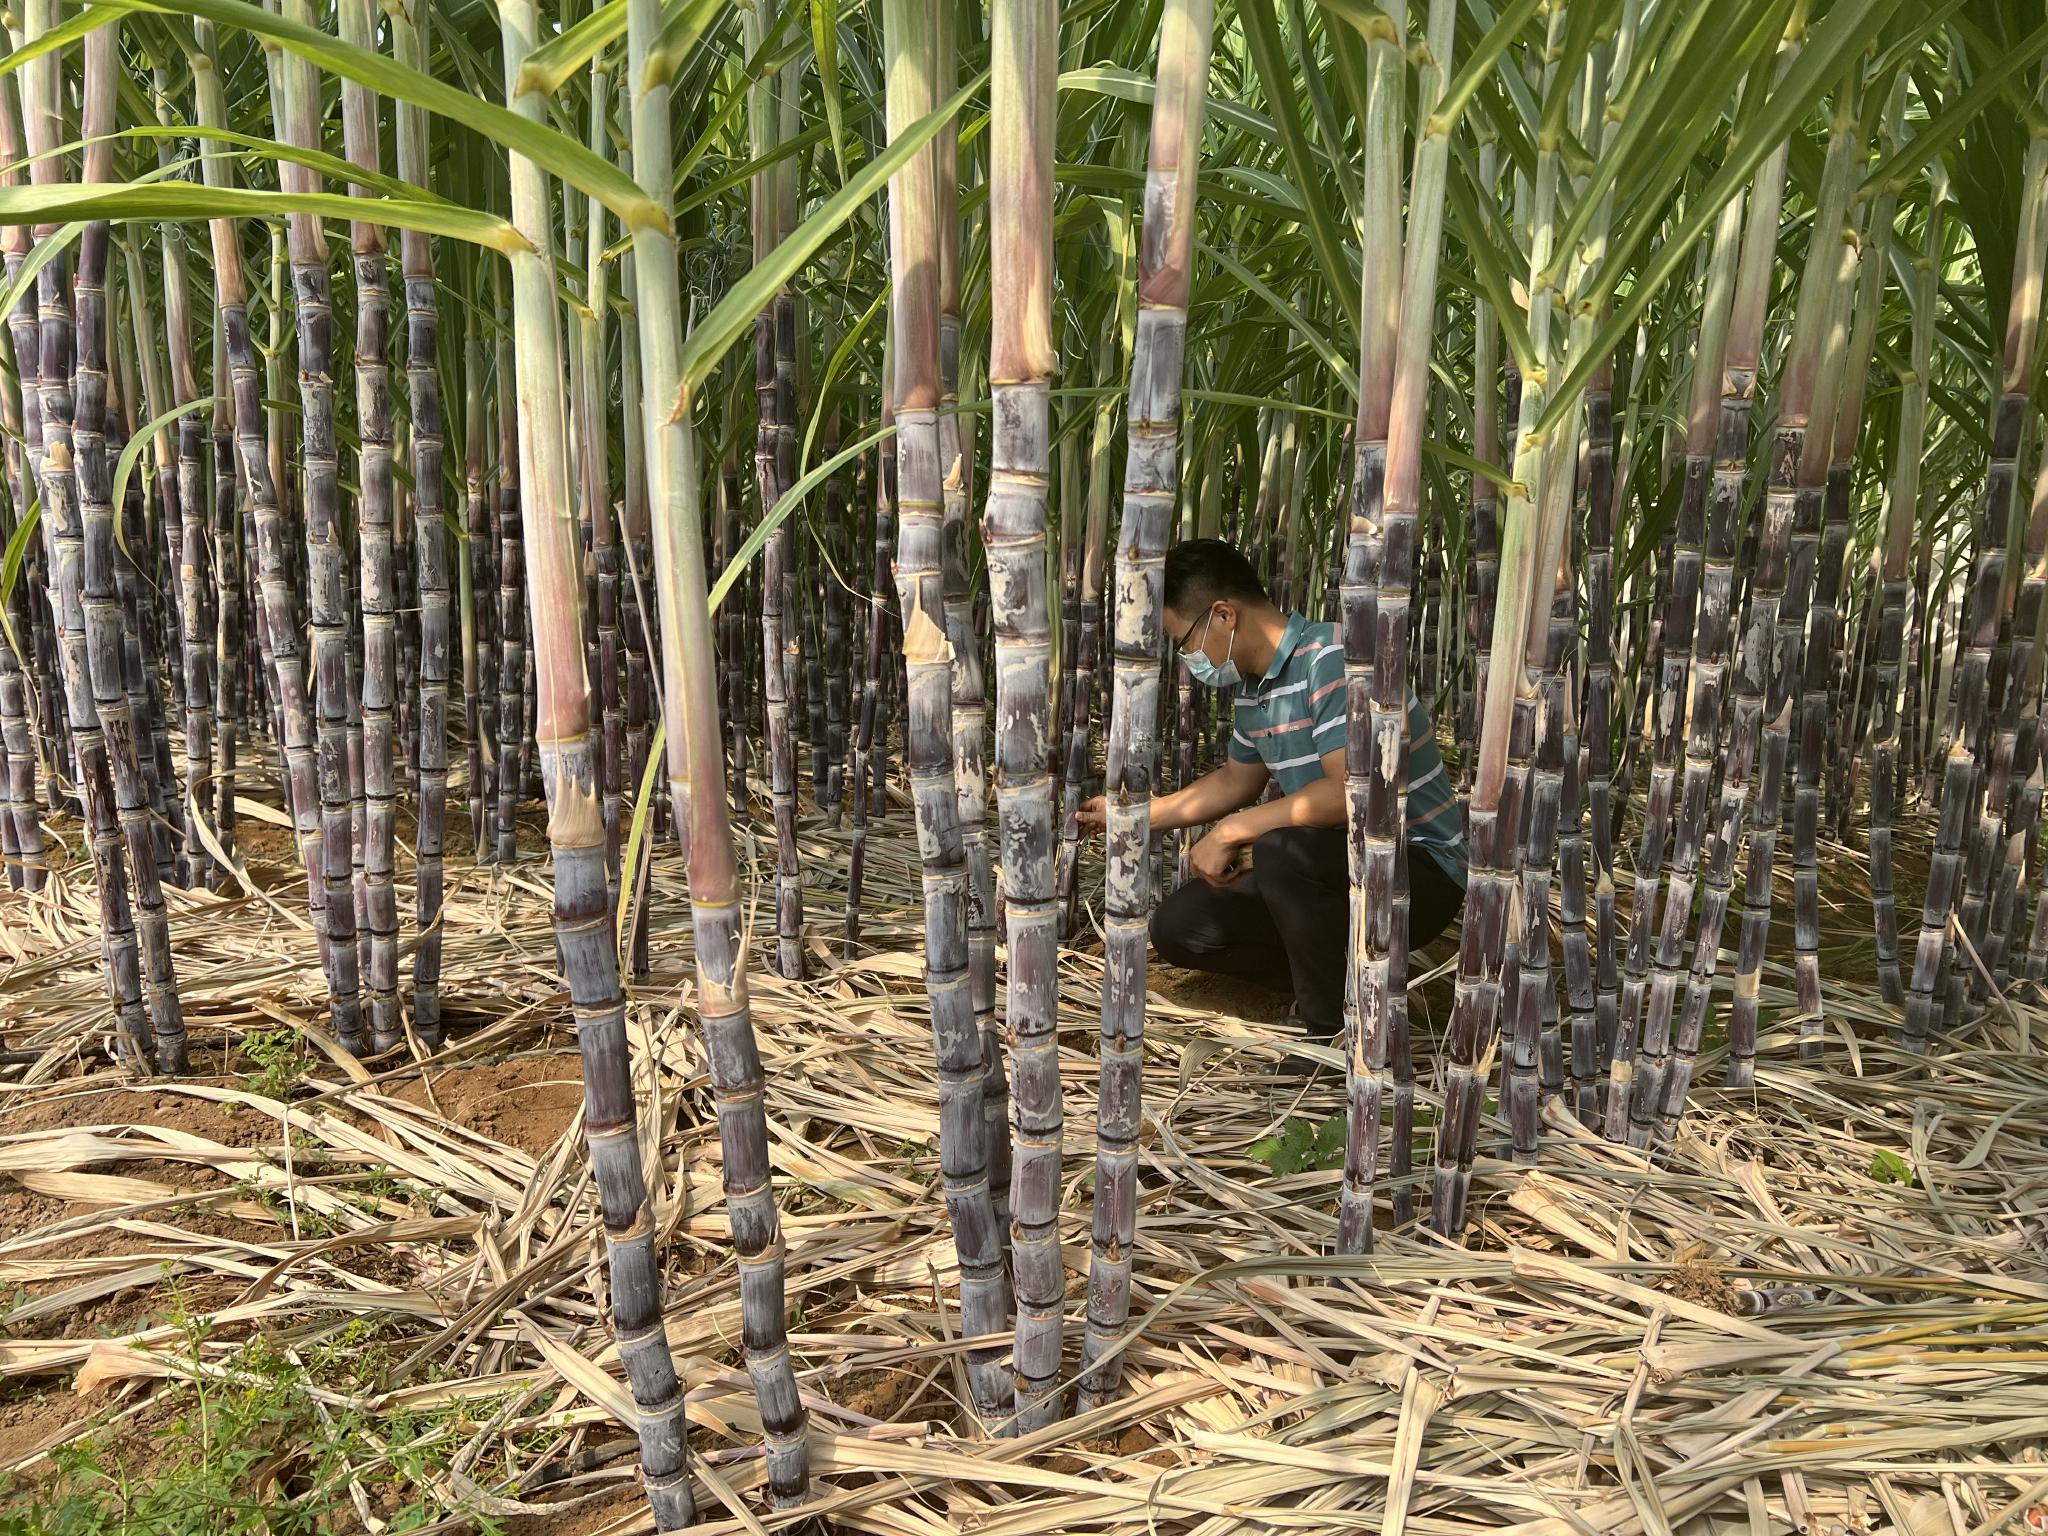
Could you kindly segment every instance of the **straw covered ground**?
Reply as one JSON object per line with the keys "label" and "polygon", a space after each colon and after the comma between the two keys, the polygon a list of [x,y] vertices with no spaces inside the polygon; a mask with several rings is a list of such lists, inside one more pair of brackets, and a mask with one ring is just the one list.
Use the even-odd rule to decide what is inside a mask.
{"label": "straw covered ground", "polygon": [[[1654,1165],[1551,1115],[1540,1168],[1481,1163],[1467,1248],[1385,1231],[1371,1259],[1333,1260],[1335,1172],[1252,1157],[1294,1117],[1314,1126],[1341,1108],[1337,1079],[1282,1086],[1276,1001],[1160,975],[1149,1027],[1138,1338],[1121,1403],[1029,1441],[963,1438],[964,1382],[936,1157],[936,1094],[917,964],[914,850],[895,811],[872,839],[865,954],[846,964],[820,939],[815,981],[752,980],[787,1237],[793,1342],[809,1397],[820,1512],[845,1528],[895,1535],[1505,1529],[1535,1533],[1858,1532],[1967,1536],[2048,1526],[2048,1018],[1996,1009],[1916,1076],[1888,1042],[1870,963],[1861,855],[1830,849],[1826,1068],[1797,1062],[1788,1018],[1771,1024],[1754,1096],[1722,1092],[1716,1056],[1673,1156]],[[92,892],[76,877],[36,901],[1,892],[0,1296],[11,1292],[0,1343],[0,1528],[99,1530],[124,1509],[137,1530],[492,1530],[550,1536],[649,1529],[621,1416],[628,1397],[604,1327],[597,1214],[579,1134],[579,1069],[554,968],[544,861],[493,874],[451,851],[445,998],[457,1043],[434,1059],[355,1063],[325,1037],[312,938],[275,829],[248,824],[249,884],[234,894],[169,898],[196,1076],[131,1082],[108,1061]],[[737,1293],[691,999],[680,869],[664,854],[653,872],[655,974],[632,995],[649,1163],[658,1170],[672,1344],[687,1375],[706,1531],[786,1529],[759,1494],[758,1424],[738,1355]],[[1085,1274],[1100,965],[1084,950],[1064,968],[1072,1338]],[[847,838],[805,831],[808,913],[837,939]],[[1429,1104],[1449,988],[1439,972],[1417,995],[1418,1072]],[[1766,975],[1766,1015],[1792,1007],[1785,974]],[[294,1496],[318,1521],[279,1524]]]}

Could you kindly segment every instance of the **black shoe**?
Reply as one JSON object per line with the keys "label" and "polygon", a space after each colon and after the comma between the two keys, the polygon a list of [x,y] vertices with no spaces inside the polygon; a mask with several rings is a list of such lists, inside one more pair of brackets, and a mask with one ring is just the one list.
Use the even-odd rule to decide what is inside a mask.
{"label": "black shoe", "polygon": [[[1280,1075],[1300,1079],[1311,1079],[1332,1065],[1319,1056],[1291,1048],[1282,1057],[1276,1069]],[[1345,1031],[1340,1027],[1334,1033],[1316,1026],[1301,1018],[1299,1014],[1291,1010],[1282,1022],[1301,1031],[1303,1038],[1301,1043],[1343,1051],[1346,1043]],[[1333,1069],[1341,1076],[1344,1070],[1341,1060]]]}

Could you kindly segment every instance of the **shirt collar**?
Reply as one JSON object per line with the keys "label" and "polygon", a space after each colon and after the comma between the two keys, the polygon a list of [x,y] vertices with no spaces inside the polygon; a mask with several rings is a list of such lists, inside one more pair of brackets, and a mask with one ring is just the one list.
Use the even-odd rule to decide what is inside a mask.
{"label": "shirt collar", "polygon": [[1276,645],[1273,658],[1259,684],[1261,689],[1279,679],[1289,659],[1304,637],[1308,626],[1308,621],[1301,613],[1290,610],[1283,633]]}

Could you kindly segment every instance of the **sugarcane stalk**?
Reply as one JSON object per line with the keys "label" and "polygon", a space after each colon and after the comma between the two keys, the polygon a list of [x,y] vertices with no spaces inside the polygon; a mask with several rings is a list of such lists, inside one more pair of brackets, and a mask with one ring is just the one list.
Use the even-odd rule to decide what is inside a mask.
{"label": "sugarcane stalk", "polygon": [[[511,257],[523,526],[533,618],[538,747],[554,863],[556,938],[575,1016],[585,1087],[584,1131],[603,1214],[610,1264],[611,1326],[636,1401],[643,1472],[658,1528],[679,1529],[691,1516],[684,1452],[683,1403],[661,1318],[662,1271],[643,1170],[613,918],[606,894],[604,825],[590,730],[591,703],[582,648],[583,580],[568,460],[563,360],[556,307],[548,176],[535,162],[516,152],[511,155],[511,221],[532,246]],[[535,41],[537,18],[531,0],[500,0],[505,92],[513,111],[538,124],[548,110],[540,92],[521,89],[521,66]],[[714,1012],[717,998],[707,987],[699,993],[700,1012]],[[649,391],[649,400],[672,401],[675,394]],[[643,14],[638,29],[642,48],[648,24]],[[680,351],[672,335],[666,353]]]}
{"label": "sugarcane stalk", "polygon": [[[862,680],[860,709],[850,760],[848,792],[852,798],[848,882],[843,925],[843,949],[850,958],[859,942],[861,902],[864,888],[868,823],[873,810],[868,786],[872,759],[886,758],[886,722],[882,715],[885,656],[890,632],[887,595],[895,525],[897,457],[893,435],[880,443],[872,485],[874,505],[865,671]],[[893,331],[885,337],[879,414],[882,430],[889,431],[894,426]]]}
{"label": "sugarcane stalk", "polygon": [[[1660,1095],[1671,1038],[1716,772],[1721,764],[1722,705],[1726,695],[1729,605],[1732,593],[1734,521],[1708,521],[1710,490],[1716,520],[1733,511],[1718,498],[1726,491],[1740,492],[1740,470],[1732,488],[1716,480],[1714,449],[1727,410],[1730,337],[1737,297],[1741,251],[1744,203],[1736,197],[1722,210],[1706,267],[1707,280],[1690,386],[1683,483],[1663,626],[1658,755],[1652,782],[1664,773],[1666,802],[1672,798],[1673,759],[1682,755],[1683,770],[1667,893],[1657,936],[1644,1016],[1624,1015],[1622,1037],[1634,1046],[1639,1021],[1643,1073],[1659,1075],[1643,1091]],[[1607,1133],[1616,1140],[1630,1134],[1636,1066],[1632,1060],[1609,1081]],[[1747,397],[1738,429],[1747,444]],[[1645,1101],[1649,1115],[1662,1103],[1654,1095]]]}
{"label": "sugarcane stalk", "polygon": [[[2031,734],[2027,758],[2020,753],[2020,719],[2028,704],[2041,615],[2038,584],[2028,586],[2021,578],[2037,557],[2035,519],[2021,514],[2012,485],[2005,490],[2005,517],[1988,516],[1982,537],[2002,540],[2009,548],[2000,593],[1999,655],[1996,659],[1985,750],[1980,753],[1978,773],[1981,790],[1961,912],[1962,925],[1986,968],[1995,968],[2002,958],[1993,885],[2006,888],[2007,852],[2024,833],[2019,827],[2031,768]],[[2041,269],[2048,256],[2048,127],[2035,123],[2022,176],[2023,197],[2007,348],[2023,346],[2029,359],[2039,322]],[[2029,391],[2033,377],[2029,362],[2015,363],[2008,354],[2008,377],[2000,398],[2013,390]],[[1971,966],[1971,993],[1981,996],[1985,979]],[[2016,606],[2023,591],[2031,601],[2025,611]],[[2022,406],[2022,438],[2028,417]]]}
{"label": "sugarcane stalk", "polygon": [[[101,952],[108,995],[117,1020],[119,1050],[130,1066],[149,1068],[153,1041],[142,1003],[140,960],[107,747],[96,712],[83,609],[83,544],[74,454],[71,364],[75,342],[68,257],[61,251],[37,274],[38,340],[35,354],[42,426],[36,477],[42,500],[51,616],[75,773],[97,883],[101,916]],[[35,186],[60,185],[64,170],[57,147],[65,141],[56,53],[33,60],[22,71],[22,109]],[[23,38],[32,43],[55,24],[55,9],[47,0],[35,0],[23,10]],[[37,242],[57,233],[56,225],[37,225],[33,232]]]}
{"label": "sugarcane stalk", "polygon": [[[1762,726],[1767,651],[1748,630],[1736,658],[1732,701],[1723,699],[1738,612],[1736,565],[1761,346],[1773,273],[1789,147],[1780,145],[1765,158],[1751,184],[1721,376],[1694,668],[1697,697],[1693,731],[1688,737],[1688,772],[1720,776],[1714,823],[1704,851],[1705,877],[1690,977],[1658,1108],[1663,1136],[1670,1137],[1682,1112],[1711,1002],[1747,801]],[[1708,754],[1719,759],[1696,770],[1689,759]],[[1790,45],[1779,54],[1781,73],[1793,56]],[[1744,1065],[1731,1058],[1731,1083]]]}
{"label": "sugarcane stalk", "polygon": [[1005,1031],[1014,1085],[1010,1204],[1016,1303],[1015,1368],[1018,1432],[1033,1433],[1057,1417],[1065,1278],[1059,1231],[1064,1120],[1058,1056],[1058,909],[1055,864],[1054,721],[1046,532],[1050,470],[1053,255],[1052,195],[1058,0],[996,0],[991,37],[993,59],[990,180],[992,464],[984,527],[996,653],[996,762],[1008,973]]}
{"label": "sugarcane stalk", "polygon": [[[989,791],[985,741],[986,717],[983,634],[968,576],[973,464],[972,420],[959,410],[961,273],[957,128],[942,126],[935,141],[938,232],[939,453],[943,480],[944,524],[943,564],[945,623],[952,654],[951,712],[959,823],[967,872],[967,929],[973,1009],[983,1045],[984,1075],[983,1104],[989,1175],[1000,1230],[1006,1239],[1010,1153],[1008,1087],[995,1013],[996,898],[985,824]],[[952,93],[956,74],[955,8],[941,5],[933,9],[935,90],[941,98]]]}
{"label": "sugarcane stalk", "polygon": [[[1830,718],[1839,705],[1833,684],[1842,635],[1836,612],[1849,533],[1849,507],[1856,449],[1862,428],[1863,401],[1889,263],[1889,249],[1898,200],[1896,189],[1887,184],[1872,202],[1865,236],[1846,259],[1862,265],[1853,289],[1853,316],[1842,363],[1839,397],[1831,429],[1832,451],[1825,473],[1822,529],[1803,655],[1793,830],[1795,973],[1801,1021],[1801,1054],[1817,1060],[1824,1026],[1820,966],[1820,890],[1818,854],[1821,779],[1825,770]],[[1902,75],[1891,91],[1889,107],[1902,104],[1906,83]],[[1896,126],[1882,147],[1888,151],[1896,142]]]}
{"label": "sugarcane stalk", "polygon": [[[108,397],[106,271],[110,226],[98,220],[88,222],[79,240],[70,334],[52,346],[52,332],[67,329],[54,311],[65,299],[43,289],[41,353],[45,431],[45,479],[53,509],[65,496],[48,483],[70,476],[69,529],[76,539],[77,608],[66,613],[66,647],[79,647],[88,696],[72,701],[71,720],[75,740],[82,724],[98,741],[112,793],[111,811],[125,850],[142,1000],[147,1010],[158,1070],[177,1074],[187,1069],[186,1035],[170,951],[168,921],[157,866],[154,827],[139,760],[136,723],[126,686],[123,636],[126,622],[115,573],[118,547],[105,430]],[[84,181],[103,183],[111,178],[120,24],[112,19],[86,37],[83,88]],[[57,110],[58,100],[46,94],[40,102],[46,114]],[[31,131],[31,153],[50,153],[54,143],[38,145]],[[65,378],[58,370],[75,359],[75,372]],[[105,823],[96,817],[93,837],[99,842]],[[62,453],[70,464],[52,463]]]}
{"label": "sugarcane stalk", "polygon": [[1214,25],[1214,0],[1167,0],[1162,16],[1139,257],[1137,326],[1129,389],[1124,494],[1114,582],[1113,685],[1108,728],[1106,867],[1103,926],[1105,959],[1092,1246],[1079,1407],[1082,1412],[1108,1401],[1120,1382],[1136,1222],[1147,933],[1152,893],[1148,869],[1151,801],[1158,767],[1159,662],[1166,646],[1161,617],[1165,547],[1178,489],[1182,366],[1190,293],[1199,162]]}
{"label": "sugarcane stalk", "polygon": [[[324,897],[331,1016],[336,1036],[352,1053],[370,1049],[362,1016],[352,848],[347,614],[333,402],[333,321],[325,232],[318,217],[295,213],[286,219],[297,330],[309,604],[312,638],[320,826],[317,846],[301,831],[302,848],[319,853]],[[300,149],[317,148],[319,136],[311,65],[289,54],[280,61],[274,106],[280,138]],[[287,189],[315,191],[318,177],[304,168],[285,160],[278,171]],[[237,433],[246,472],[249,451],[243,435],[255,432],[254,420],[244,420],[238,392]],[[286,17],[306,22],[306,0],[281,0]],[[286,669],[288,654],[272,633],[280,674]]]}
{"label": "sugarcane stalk", "polygon": [[[1403,304],[1403,235],[1401,171],[1405,70],[1400,23],[1391,19],[1368,40],[1368,106],[1364,123],[1363,195],[1374,212],[1364,221],[1358,403],[1352,438],[1354,457],[1341,558],[1339,596],[1346,699],[1346,832],[1351,885],[1347,984],[1347,1136],[1339,1219],[1339,1250],[1359,1253],[1369,1248],[1383,1102],[1388,1098],[1388,1006],[1393,990],[1390,973],[1397,891],[1406,734],[1405,690],[1391,740],[1384,740],[1375,682],[1382,638],[1377,612],[1388,539],[1387,479],[1390,423]],[[1393,594],[1395,627],[1406,627],[1407,571]],[[1397,565],[1412,562],[1412,548],[1396,552]],[[1375,764],[1378,752],[1392,752],[1392,763]],[[1405,521],[1412,547],[1412,510]]]}
{"label": "sugarcane stalk", "polygon": [[[944,624],[944,487],[938,421],[940,374],[937,288],[940,244],[936,152],[927,146],[891,179],[889,206],[895,363],[898,484],[897,578],[908,677],[906,754],[916,815],[925,909],[925,973],[939,1083],[940,1153],[946,1203],[960,1269],[962,1333],[982,1339],[1008,1331],[1010,1297],[988,1171],[982,1042],[973,1011],[967,942],[967,881],[953,759],[952,660]],[[892,139],[923,118],[935,104],[933,17],[917,0],[886,0],[884,36],[889,56],[887,118]],[[1010,1419],[1016,1395],[999,1348],[985,1344],[969,1351],[967,1369],[974,1413],[991,1430]]]}
{"label": "sugarcane stalk", "polygon": [[[1058,872],[1063,940],[1076,933],[1079,898],[1080,809],[1092,782],[1094,761],[1091,734],[1102,633],[1102,565],[1107,539],[1112,478],[1110,472],[1115,416],[1114,397],[1105,396],[1094,411],[1089,450],[1085,513],[1081,514],[1076,636],[1073,648],[1074,668],[1068,692],[1062,797],[1062,821]],[[1101,354],[1105,375],[1110,354],[1106,327]]]}
{"label": "sugarcane stalk", "polygon": [[[1947,960],[1950,924],[1962,897],[1960,919],[1973,944],[1983,936],[1983,899],[2003,817],[2003,733],[1992,730],[1994,651],[2002,619],[2008,532],[2034,374],[2034,342],[2040,314],[2043,245],[2048,239],[2048,136],[2037,126],[2030,140],[2022,177],[2020,220],[2000,391],[1990,423],[1992,448],[1976,530],[1976,551],[1968,587],[1964,627],[1967,636],[1956,677],[1955,728],[1950,731],[1939,804],[1939,821],[1905,1011],[1903,1044],[1916,1055],[1925,1053]],[[1963,863],[1964,839],[1975,832],[1967,875]]]}
{"label": "sugarcane stalk", "polygon": [[[783,1246],[772,1193],[759,1063],[745,981],[742,895],[723,782],[724,754],[718,719],[719,694],[705,581],[697,449],[688,409],[675,401],[683,319],[672,234],[644,222],[635,226],[635,310],[638,315],[647,473],[661,629],[670,775],[680,835],[686,835],[702,1026],[719,1113],[727,1195],[740,1265],[748,1363],[766,1429],[770,1488],[780,1502],[801,1500],[808,1480],[804,1422],[784,1334]],[[655,0],[631,0],[629,12],[635,178],[665,212],[673,181],[668,137],[669,81],[648,62],[660,28]]]}
{"label": "sugarcane stalk", "polygon": [[[1499,485],[1489,475],[1474,473],[1470,484],[1470,557],[1467,568],[1467,625],[1469,646],[1474,659],[1474,681],[1460,725],[1459,788],[1461,799],[1468,798],[1475,768],[1479,713],[1486,694],[1499,575],[1500,533]],[[1473,301],[1473,373],[1472,436],[1474,458],[1492,466],[1500,456],[1500,326],[1489,300],[1476,294]],[[1490,138],[1483,138],[1477,151],[1481,184],[1493,185],[1498,173],[1499,146]]]}
{"label": "sugarcane stalk", "polygon": [[[1737,1084],[1753,1071],[1761,969],[1769,932],[1774,868],[1793,715],[1793,681],[1797,677],[1818,541],[1843,343],[1840,304],[1843,276],[1854,249],[1842,239],[1849,191],[1860,161],[1860,132],[1851,107],[1838,102],[1814,217],[1814,230],[1832,232],[1811,243],[1780,390],[1778,419],[1771,448],[1761,536],[1740,665],[1761,691],[1761,754],[1744,886],[1744,907],[1730,1017],[1730,1081]],[[1656,1085],[1638,1086],[1637,1134],[1650,1116],[1681,1111],[1683,1102]]]}
{"label": "sugarcane stalk", "polygon": [[[37,671],[36,634],[29,597],[30,573],[25,567],[6,600],[6,632],[0,635],[0,744],[6,759],[5,797],[11,838],[8,882],[15,888],[37,893],[47,883],[46,848],[36,787],[37,749],[31,680]],[[15,527],[40,495],[37,478],[42,448],[36,298],[26,290],[7,318],[13,352],[18,404],[6,448]],[[21,125],[12,81],[0,81],[0,154],[8,162],[0,171],[0,185],[19,185],[23,147]],[[16,282],[33,243],[29,228],[17,225],[0,232],[0,246],[9,283]]]}
{"label": "sugarcane stalk", "polygon": [[[419,629],[415,903],[417,938],[413,968],[413,1023],[423,1045],[432,1050],[441,1039],[442,914],[448,754],[447,716],[450,673],[450,550],[444,515],[444,419],[438,367],[439,313],[432,242],[424,232],[406,229],[400,236],[406,312],[406,378],[411,420]],[[423,187],[429,180],[429,134],[426,113],[408,102],[395,104],[398,175],[404,180]],[[419,68],[425,57],[419,13],[394,2],[387,7],[394,53],[399,63]],[[471,634],[464,633],[465,696],[474,699]],[[467,613],[467,560],[463,569]]]}
{"label": "sugarcane stalk", "polygon": [[[1492,1036],[1504,997],[1515,995],[1502,976],[1511,947],[1519,943],[1525,919],[1518,911],[1523,794],[1534,736],[1536,691],[1525,661],[1538,590],[1556,569],[1571,501],[1568,482],[1560,498],[1553,481],[1573,460],[1533,431],[1549,397],[1547,369],[1518,373],[1512,469],[1503,519],[1498,592],[1486,686],[1481,704],[1473,780],[1466,813],[1470,871],[1448,1043],[1445,1102],[1438,1129],[1430,1224],[1446,1237],[1462,1233]],[[1530,286],[1529,334],[1535,362],[1553,362],[1550,269],[1562,158],[1553,147],[1540,155],[1529,198]],[[1555,71],[1565,32],[1561,8],[1547,21],[1546,71]]]}
{"label": "sugarcane stalk", "polygon": [[[358,450],[357,544],[362,657],[360,691],[363,814],[361,911],[366,920],[368,943],[363,977],[371,1050],[382,1053],[401,1039],[397,985],[398,920],[394,879],[396,810],[397,602],[394,545],[393,405],[389,361],[391,318],[387,243],[382,227],[370,219],[351,219],[350,233],[356,307],[353,362]],[[374,92],[346,78],[340,86],[344,140],[349,161],[374,173],[382,167],[379,103]],[[342,39],[360,48],[374,48],[376,25],[371,0],[338,0],[337,16]],[[351,182],[350,197],[373,197],[370,187]]]}

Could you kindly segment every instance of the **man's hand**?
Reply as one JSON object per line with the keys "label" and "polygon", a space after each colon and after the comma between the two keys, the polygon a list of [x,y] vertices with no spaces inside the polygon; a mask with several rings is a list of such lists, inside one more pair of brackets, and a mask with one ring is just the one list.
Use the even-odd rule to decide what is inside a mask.
{"label": "man's hand", "polygon": [[1088,836],[1099,835],[1105,831],[1107,814],[1106,797],[1096,796],[1086,800],[1077,810],[1077,822],[1081,833]]}
{"label": "man's hand", "polygon": [[1244,837],[1234,818],[1225,818],[1198,842],[1191,853],[1191,867],[1198,876],[1213,886],[1231,885],[1240,876],[1239,857],[1250,839]]}

